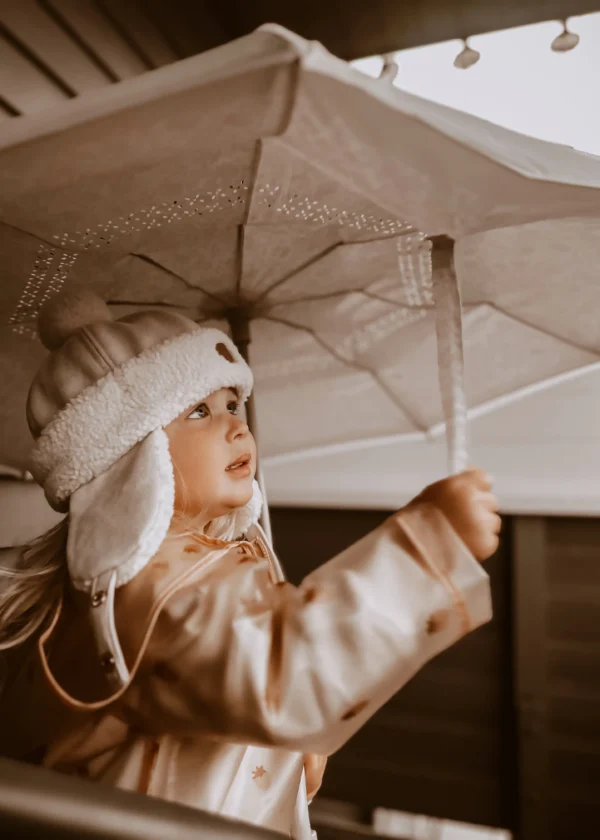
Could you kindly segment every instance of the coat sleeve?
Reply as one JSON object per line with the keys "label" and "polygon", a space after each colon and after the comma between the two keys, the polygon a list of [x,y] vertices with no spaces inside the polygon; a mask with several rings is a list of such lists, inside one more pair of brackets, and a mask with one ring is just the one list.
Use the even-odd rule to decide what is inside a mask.
{"label": "coat sleeve", "polygon": [[443,515],[431,504],[416,504],[391,517],[374,531],[308,576],[299,587],[272,581],[267,561],[245,562],[225,557],[209,577],[174,594],[162,611],[141,670],[125,697],[129,710],[156,730],[180,734],[201,733],[228,740],[329,755],[337,750],[430,659],[491,617],[489,581],[480,564],[475,561]]}

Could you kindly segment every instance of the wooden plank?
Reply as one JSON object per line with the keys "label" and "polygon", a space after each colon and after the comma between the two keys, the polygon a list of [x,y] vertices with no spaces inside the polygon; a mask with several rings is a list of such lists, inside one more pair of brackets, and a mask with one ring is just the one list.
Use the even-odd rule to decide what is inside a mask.
{"label": "wooden plank", "polygon": [[600,739],[600,693],[595,697],[582,697],[579,688],[571,696],[562,694],[555,694],[549,698],[548,713],[548,723],[553,735],[557,737],[589,738]]}
{"label": "wooden plank", "polygon": [[101,6],[105,13],[111,20],[114,26],[129,37],[130,41],[138,51],[140,57],[149,69],[170,64],[178,60],[177,54],[172,48],[161,32],[149,18],[140,2],[130,2],[124,3],[120,0],[101,0]]}
{"label": "wooden plank", "polygon": [[171,49],[181,58],[188,57],[231,40],[235,37],[229,28],[223,28],[220,23],[220,18],[229,16],[227,4],[216,5],[207,0],[197,0],[193,3],[177,3],[177,15],[173,15],[173,7],[162,0],[143,0],[144,12],[167,41]]}
{"label": "wooden plank", "polygon": [[280,0],[230,0],[217,12],[232,37],[245,34],[266,21],[273,20],[307,38],[321,40],[330,51],[347,60],[456,39],[478,34],[598,11],[598,0],[510,0],[502,3],[478,0],[375,0],[327,0],[306,0],[302,2],[284,3]]}
{"label": "wooden plank", "polygon": [[547,578],[545,564],[546,542],[546,523],[542,517],[517,517],[513,522],[514,646],[514,681],[520,761],[518,778],[519,792],[519,807],[517,837],[521,840],[550,840],[550,827],[548,817],[548,760],[546,628],[547,618]]}
{"label": "wooden plank", "polygon": [[22,114],[30,114],[44,109],[67,99],[67,95],[44,74],[28,60],[10,43],[0,34],[0,95],[16,110]]}
{"label": "wooden plank", "polygon": [[117,81],[139,75],[148,69],[139,57],[92,0],[46,0],[45,6],[54,11],[56,19],[71,29],[96,57],[96,63],[100,61],[106,71],[110,72]]}
{"label": "wooden plank", "polygon": [[7,28],[22,42],[54,71],[77,94],[106,85],[108,81],[106,77],[53,19],[33,0],[4,0],[2,8],[2,19]]}

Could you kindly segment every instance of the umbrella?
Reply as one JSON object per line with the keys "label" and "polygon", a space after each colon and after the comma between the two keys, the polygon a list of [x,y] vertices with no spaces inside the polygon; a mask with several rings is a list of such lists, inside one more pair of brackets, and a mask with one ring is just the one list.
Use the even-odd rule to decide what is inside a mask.
{"label": "umbrella", "polygon": [[[111,303],[117,314],[152,305],[174,307],[202,323],[228,324],[239,346],[247,347],[251,335],[262,453],[278,458],[383,438],[433,439],[448,429],[451,470],[462,468],[466,457],[462,348],[464,342],[467,403],[481,413],[597,362],[600,345],[595,269],[600,255],[600,160],[561,146],[534,140],[402,92],[385,79],[372,80],[315,45],[273,24],[228,45],[67,103],[46,114],[11,121],[0,140],[0,225],[5,279],[0,290],[1,463],[23,469],[29,444],[22,417],[27,384],[44,354],[33,329],[42,302],[62,289],[87,283]],[[462,342],[459,290],[463,299]]]}

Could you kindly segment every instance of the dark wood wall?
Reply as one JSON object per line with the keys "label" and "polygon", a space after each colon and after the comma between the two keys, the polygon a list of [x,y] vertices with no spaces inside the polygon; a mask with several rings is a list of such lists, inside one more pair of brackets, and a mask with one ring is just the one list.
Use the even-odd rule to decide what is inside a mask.
{"label": "dark wood wall", "polygon": [[[558,840],[572,840],[576,837],[600,837],[600,682],[600,521],[562,518],[550,519],[532,518],[517,521],[514,558],[515,578],[515,626],[516,695],[520,722],[519,731],[521,823],[523,835]],[[574,832],[574,819],[580,827],[579,835]]]}
{"label": "dark wood wall", "polygon": [[[511,829],[519,840],[570,840],[600,837],[600,700],[600,520],[525,518],[507,519],[500,549],[487,565],[491,580],[495,611],[494,620],[430,663],[358,733],[330,762],[321,796],[359,806],[366,812],[379,806]],[[381,522],[387,512],[275,509],[272,514],[276,547],[291,579],[298,583],[307,573]],[[584,833],[576,833],[573,819]]]}

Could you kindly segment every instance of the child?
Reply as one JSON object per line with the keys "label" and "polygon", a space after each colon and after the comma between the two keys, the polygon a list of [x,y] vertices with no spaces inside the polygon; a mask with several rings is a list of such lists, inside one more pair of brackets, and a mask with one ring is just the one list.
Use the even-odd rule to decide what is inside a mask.
{"label": "child", "polygon": [[336,751],[428,660],[491,617],[489,586],[480,563],[496,550],[500,523],[488,478],[477,470],[436,483],[376,530],[313,573],[297,588],[283,580],[276,558],[257,524],[262,501],[254,478],[256,455],[254,440],[238,411],[252,388],[252,375],[228,336],[169,311],[140,312],[115,321],[101,300],[84,293],[54,299],[41,314],[38,332],[50,352],[32,383],[26,411],[36,441],[30,468],[54,508],[68,513],[62,524],[24,551],[22,566],[0,594],[0,642],[19,664],[0,703],[3,719],[12,721],[0,738],[1,753],[262,825],[300,840],[311,838],[307,804],[319,786],[326,756]]}

